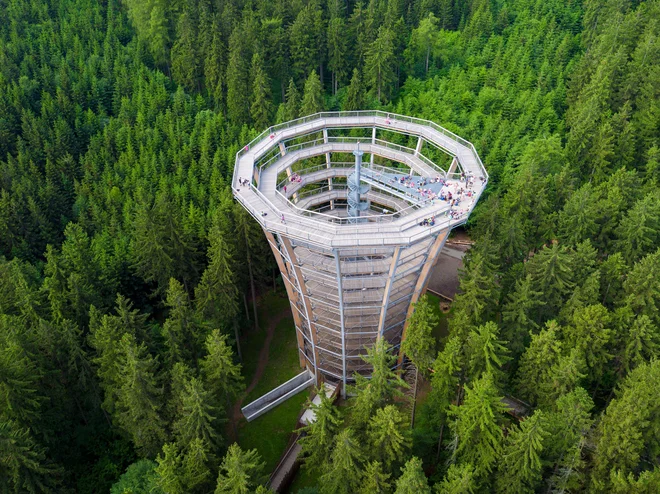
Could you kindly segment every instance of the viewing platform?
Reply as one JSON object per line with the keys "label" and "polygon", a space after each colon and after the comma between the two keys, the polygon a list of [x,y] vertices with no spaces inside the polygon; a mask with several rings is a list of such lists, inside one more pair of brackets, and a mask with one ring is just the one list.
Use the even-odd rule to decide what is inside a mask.
{"label": "viewing platform", "polygon": [[[380,339],[385,339],[394,353],[399,351],[413,307],[426,288],[430,272],[452,228],[465,223],[488,183],[488,175],[472,144],[433,122],[379,111],[319,113],[271,127],[237,152],[232,187],[234,196],[261,225],[274,254],[289,297],[296,328],[300,365],[312,374],[317,384],[332,383],[345,393],[347,383],[354,380],[357,373],[368,377],[371,370],[362,357]],[[280,399],[279,390],[245,409],[246,416],[255,417]]]}

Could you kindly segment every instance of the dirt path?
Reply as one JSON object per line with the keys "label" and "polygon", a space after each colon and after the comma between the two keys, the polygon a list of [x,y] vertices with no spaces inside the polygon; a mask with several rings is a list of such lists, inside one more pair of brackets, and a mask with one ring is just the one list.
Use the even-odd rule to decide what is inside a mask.
{"label": "dirt path", "polygon": [[241,408],[244,400],[254,389],[262,377],[264,373],[269,360],[269,355],[270,345],[274,336],[276,327],[283,318],[290,316],[290,311],[287,307],[287,310],[281,312],[269,320],[266,330],[266,336],[263,346],[260,351],[257,366],[253,377],[247,388],[237,400],[233,406],[227,430],[230,444],[237,441],[236,433],[238,424],[243,418]]}

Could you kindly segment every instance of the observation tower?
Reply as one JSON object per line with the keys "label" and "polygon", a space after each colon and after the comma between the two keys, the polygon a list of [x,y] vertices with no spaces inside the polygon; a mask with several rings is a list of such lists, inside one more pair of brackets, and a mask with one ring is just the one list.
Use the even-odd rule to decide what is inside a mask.
{"label": "observation tower", "polygon": [[327,381],[344,386],[358,373],[368,376],[371,370],[360,357],[379,339],[384,337],[398,353],[413,305],[425,290],[430,272],[452,228],[465,223],[487,183],[488,175],[473,145],[449,131],[429,121],[377,111],[318,113],[269,128],[237,153],[232,185],[234,196],[262,226],[284,280],[295,322],[301,368],[307,369],[316,382]]}

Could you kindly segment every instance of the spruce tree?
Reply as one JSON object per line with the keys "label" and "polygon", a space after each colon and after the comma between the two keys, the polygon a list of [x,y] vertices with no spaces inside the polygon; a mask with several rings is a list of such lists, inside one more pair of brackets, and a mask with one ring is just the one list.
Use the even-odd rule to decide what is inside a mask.
{"label": "spruce tree", "polygon": [[211,394],[205,389],[202,382],[194,377],[185,383],[181,398],[181,411],[172,425],[172,429],[179,445],[182,449],[198,438],[213,452],[217,447],[221,439],[217,431],[217,410],[212,404]]}
{"label": "spruce tree", "polygon": [[363,472],[359,490],[357,492],[360,494],[387,494],[391,493],[390,474],[384,473],[382,465],[377,461],[373,461],[366,464]]}
{"label": "spruce tree", "polygon": [[548,436],[545,416],[542,411],[536,410],[532,416],[522,421],[518,427],[514,427],[509,430],[499,466],[495,485],[497,492],[519,494],[533,493],[541,481],[542,459],[542,453],[544,449],[544,440]]}
{"label": "spruce tree", "polygon": [[395,77],[395,58],[392,33],[386,27],[381,26],[378,31],[378,36],[369,47],[366,55],[365,64],[365,72],[367,76],[367,84],[375,93],[376,97],[380,103],[384,103],[388,100]]}
{"label": "spruce tree", "polygon": [[176,37],[171,51],[172,69],[172,73],[176,82],[182,85],[189,91],[194,91],[199,89],[199,79],[200,73],[197,39],[196,20],[191,17],[191,12],[183,11],[178,19],[176,29]]}
{"label": "spruce tree", "polygon": [[166,493],[171,494],[183,494],[187,492],[184,483],[182,467],[182,459],[178,448],[175,443],[168,443],[163,446],[162,453],[158,455],[156,459],[157,465],[155,469],[155,477],[154,482],[156,486]]}
{"label": "spruce tree", "polygon": [[491,375],[485,373],[482,377],[466,388],[464,403],[460,406],[452,405],[450,414],[453,418],[451,425],[456,442],[456,446],[453,452],[453,458],[460,463],[469,463],[475,466],[475,473],[480,476],[491,472],[495,463],[499,459],[503,444],[502,417],[507,408],[502,402],[502,398]]}
{"label": "spruce tree", "polygon": [[312,70],[304,85],[304,90],[300,110],[300,115],[305,116],[313,114],[324,110],[324,100],[321,82],[315,70]]}
{"label": "spruce tree", "polygon": [[230,346],[227,343],[227,337],[223,335],[216,329],[209,333],[206,338],[205,345],[206,354],[200,363],[201,373],[206,389],[213,394],[216,405],[228,409],[231,401],[243,388],[243,378],[241,372],[241,365],[234,362],[234,356]]}
{"label": "spruce tree", "polygon": [[473,466],[469,464],[451,464],[444,478],[440,483],[435,485],[435,492],[438,494],[473,494],[476,492],[477,482]]}
{"label": "spruce tree", "polygon": [[336,95],[340,83],[344,78],[347,62],[346,56],[347,46],[347,39],[345,35],[346,27],[344,18],[337,16],[331,18],[328,23],[327,36],[328,58],[328,67],[332,73],[332,94]]}
{"label": "spruce tree", "polygon": [[238,128],[249,121],[249,96],[248,75],[247,73],[249,61],[247,58],[245,42],[242,32],[241,27],[237,26],[232,33],[229,39],[229,49],[228,62],[226,72],[227,96],[226,94],[227,117],[231,125]]}
{"label": "spruce tree", "polygon": [[346,428],[335,437],[334,448],[331,454],[330,459],[326,466],[325,472],[320,478],[320,490],[321,494],[351,494],[357,491],[360,485],[361,476],[360,475],[361,468],[364,458],[364,454],[360,444],[351,428]]}
{"label": "spruce tree", "polygon": [[436,341],[432,333],[438,322],[438,317],[433,311],[427,295],[425,293],[414,306],[414,311],[408,322],[405,338],[402,344],[402,350],[412,361],[423,376],[428,374],[428,370],[431,365],[436,354]]}
{"label": "spruce tree", "polygon": [[301,97],[299,92],[293,79],[290,79],[286,92],[285,103],[285,121],[294,120],[300,116],[300,111]]}
{"label": "spruce tree", "polygon": [[234,443],[229,448],[226,455],[223,460],[221,465],[216,487],[215,494],[248,494],[255,491],[265,480],[263,470],[265,465],[262,461],[256,449],[244,451],[238,445]]}
{"label": "spruce tree", "polygon": [[405,456],[412,444],[411,437],[411,433],[407,417],[393,405],[388,405],[383,408],[376,411],[375,415],[371,419],[368,426],[367,433],[369,448],[369,456],[382,465],[385,472],[391,472],[394,466],[400,462]]}
{"label": "spruce tree", "polygon": [[525,277],[517,280],[514,291],[508,295],[507,302],[504,306],[502,311],[503,327],[503,336],[509,343],[509,348],[516,354],[521,353],[528,345],[529,333],[538,328],[538,324],[535,320],[536,313],[536,309],[544,304],[540,297],[541,293],[533,290],[531,275]]}
{"label": "spruce tree", "polygon": [[117,382],[115,418],[118,426],[126,432],[138,450],[147,456],[153,456],[158,452],[166,439],[165,424],[161,415],[162,401],[162,389],[159,385],[157,361],[147,353],[146,345],[137,343],[134,337],[126,333],[119,342],[120,354]]}
{"label": "spruce tree", "polygon": [[343,103],[342,108],[343,111],[355,111],[364,110],[364,89],[362,83],[362,79],[359,71],[356,67],[353,71],[351,80],[347,90],[346,97]]}
{"label": "spruce tree", "polygon": [[521,357],[518,370],[517,387],[520,397],[535,405],[542,397],[543,390],[538,385],[550,382],[553,376],[550,374],[562,355],[562,344],[558,337],[560,329],[555,321],[549,321],[539,334],[532,335],[531,342]]}
{"label": "spruce tree", "polygon": [[402,473],[396,482],[396,488],[393,494],[431,494],[431,490],[428,484],[428,481],[422,468],[422,463],[420,459],[416,457],[412,457],[405,465],[402,469]]}
{"label": "spruce tree", "polygon": [[527,263],[526,268],[532,279],[532,290],[541,293],[545,304],[539,313],[547,317],[556,314],[565,298],[575,286],[573,270],[575,266],[570,252],[565,248],[560,247],[557,243],[553,243],[551,247],[546,246]]}
{"label": "spruce tree", "polygon": [[392,369],[396,360],[395,356],[390,354],[391,346],[382,338],[377,341],[375,345],[367,350],[367,355],[361,358],[372,367],[371,379],[367,379],[359,374],[355,374],[355,390],[357,395],[353,404],[351,412],[351,417],[356,427],[360,429],[366,425],[376,409],[381,407],[395,397],[399,397],[403,395],[400,389],[408,386]]}
{"label": "spruce tree", "polygon": [[502,365],[509,360],[506,342],[499,339],[499,328],[495,322],[489,321],[486,324],[479,326],[469,333],[467,345],[467,360],[469,377],[474,380],[478,378],[484,373],[489,374],[497,380],[503,379]]}
{"label": "spruce tree", "polygon": [[313,411],[317,420],[301,429],[302,434],[299,440],[301,451],[305,467],[320,473],[329,460],[334,439],[342,423],[339,411],[333,404],[331,399],[327,397],[324,386],[317,392],[322,401],[317,405],[310,403],[309,409]]}
{"label": "spruce tree", "polygon": [[264,62],[260,53],[255,51],[252,60],[251,74],[252,84],[252,94],[250,112],[252,119],[253,125],[257,130],[261,130],[265,129],[269,126],[272,112],[272,104],[270,90],[270,84],[267,73],[264,68]]}

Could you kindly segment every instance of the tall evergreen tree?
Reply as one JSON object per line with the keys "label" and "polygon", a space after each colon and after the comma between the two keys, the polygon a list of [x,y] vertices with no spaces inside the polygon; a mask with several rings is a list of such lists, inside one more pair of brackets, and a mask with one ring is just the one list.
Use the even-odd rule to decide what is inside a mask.
{"label": "tall evergreen tree", "polygon": [[391,93],[392,85],[395,80],[395,68],[394,66],[395,58],[392,33],[382,25],[378,31],[378,36],[369,47],[366,55],[365,64],[365,71],[368,85],[374,92],[379,102],[384,103],[387,101]]}
{"label": "tall evergreen tree", "polygon": [[193,12],[187,11],[183,11],[178,19],[176,29],[176,37],[171,51],[172,69],[172,73],[175,80],[189,90],[193,91],[199,89],[200,65],[200,58],[198,55],[196,20],[192,16]]}
{"label": "tall evergreen tree", "polygon": [[309,409],[313,411],[315,415],[316,420],[302,429],[306,433],[300,436],[299,443],[301,446],[301,454],[304,459],[304,465],[311,470],[320,472],[330,459],[330,454],[334,439],[342,423],[339,411],[333,404],[331,399],[327,397],[323,384],[318,393],[322,401],[317,405],[310,402]]}
{"label": "tall evergreen tree", "polygon": [[431,490],[428,484],[428,481],[422,468],[422,463],[420,459],[416,457],[412,457],[405,465],[402,469],[402,475],[396,480],[396,488],[394,494],[431,494]]}
{"label": "tall evergreen tree", "polygon": [[364,109],[364,89],[362,85],[362,79],[359,70],[355,68],[349,85],[347,91],[346,97],[343,103],[342,108],[343,111],[358,111]]}
{"label": "tall evergreen tree", "polygon": [[391,491],[391,486],[389,481],[390,475],[383,472],[382,465],[376,461],[366,463],[360,484],[360,488],[357,492],[360,494],[389,494]]}
{"label": "tall evergreen tree", "polygon": [[402,351],[410,358],[417,368],[424,375],[428,374],[428,370],[431,365],[436,354],[436,341],[432,333],[433,329],[437,326],[439,320],[437,315],[433,311],[428,299],[427,295],[423,295],[414,306],[414,312],[408,321],[408,325],[406,331],[406,337],[402,344]]}
{"label": "tall evergreen tree", "polygon": [[117,383],[118,387],[115,417],[118,426],[124,430],[138,449],[148,456],[153,456],[158,452],[167,438],[163,418],[161,414],[162,402],[162,389],[159,385],[157,362],[148,354],[145,344],[137,344],[134,337],[126,333],[119,342],[120,350],[120,358]]}
{"label": "tall evergreen tree", "polygon": [[330,462],[327,463],[325,472],[320,478],[321,494],[350,494],[357,491],[360,485],[361,478],[360,473],[364,457],[360,444],[351,428],[347,428],[336,435],[334,447],[330,457]]}
{"label": "tall evergreen tree", "polygon": [[465,400],[461,406],[452,405],[450,414],[453,418],[452,429],[456,442],[456,446],[453,452],[453,458],[460,463],[469,463],[475,466],[475,472],[480,476],[490,473],[501,452],[504,438],[502,428],[502,416],[507,408],[504,404],[491,375],[486,374],[466,388]]}
{"label": "tall evergreen tree", "polygon": [[522,421],[519,426],[509,430],[504,448],[502,461],[499,466],[495,485],[498,492],[515,493],[532,493],[541,481],[543,443],[548,434],[546,430],[545,417],[541,410],[536,410],[532,416]]}
{"label": "tall evergreen tree", "polygon": [[270,83],[267,75],[264,69],[264,63],[260,53],[255,51],[252,60],[251,74],[252,84],[252,94],[250,112],[254,127],[260,130],[266,129],[269,125],[272,112],[272,103],[270,91]]}
{"label": "tall evergreen tree", "polygon": [[370,446],[370,456],[376,461],[382,464],[383,468],[386,472],[391,472],[394,466],[407,456],[406,454],[411,445],[410,431],[407,417],[393,405],[388,405],[383,408],[376,411],[375,415],[370,420],[367,431],[368,442]]}
{"label": "tall evergreen tree", "polygon": [[241,26],[237,26],[232,33],[229,39],[229,52],[226,72],[227,96],[226,94],[227,117],[230,123],[237,128],[249,121],[249,101],[248,68],[249,60],[247,57],[246,48]]}
{"label": "tall evergreen tree", "polygon": [[476,492],[477,482],[473,466],[469,464],[451,464],[443,480],[435,486],[435,491],[439,494],[473,494]]}
{"label": "tall evergreen tree", "polygon": [[229,448],[220,468],[215,494],[247,494],[255,491],[265,480],[263,474],[264,464],[256,450],[243,451],[237,444],[232,444]]}
{"label": "tall evergreen tree", "polygon": [[324,110],[324,101],[321,83],[316,71],[312,70],[309,75],[305,83],[303,95],[300,108],[300,115],[304,116],[316,113]]}

